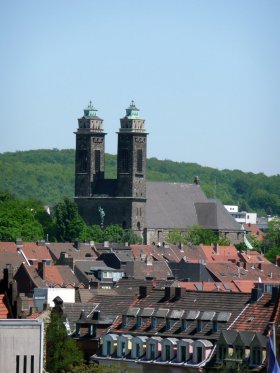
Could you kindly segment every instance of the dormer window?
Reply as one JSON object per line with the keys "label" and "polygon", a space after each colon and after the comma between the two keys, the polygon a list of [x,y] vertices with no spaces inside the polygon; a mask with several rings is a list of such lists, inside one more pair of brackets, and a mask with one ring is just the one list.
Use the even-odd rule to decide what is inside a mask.
{"label": "dormer window", "polygon": [[225,361],[224,360],[227,356],[227,347],[224,345],[220,345],[218,348],[218,360],[221,362]]}
{"label": "dormer window", "polygon": [[262,353],[260,348],[258,347],[254,347],[252,350],[251,354],[252,354],[251,360],[252,364],[253,365],[254,365],[258,366],[262,364]]}
{"label": "dormer window", "polygon": [[214,320],[213,323],[213,325],[212,329],[213,333],[219,331],[221,328],[221,324],[216,320]]}
{"label": "dormer window", "polygon": [[187,329],[190,325],[191,321],[184,319],[182,319],[181,326],[181,330],[183,331]]}
{"label": "dormer window", "polygon": [[128,317],[125,315],[123,315],[122,318],[122,325],[123,327],[126,326],[128,321]]}
{"label": "dormer window", "polygon": [[158,318],[156,317],[152,317],[152,325],[151,323],[152,328],[156,328],[158,324]]}
{"label": "dormer window", "polygon": [[137,319],[137,325],[136,323],[138,329],[139,328],[143,325],[143,318],[140,316],[138,316]]}
{"label": "dormer window", "polygon": [[243,359],[244,355],[244,348],[241,346],[236,346],[235,349],[235,357],[238,359]]}

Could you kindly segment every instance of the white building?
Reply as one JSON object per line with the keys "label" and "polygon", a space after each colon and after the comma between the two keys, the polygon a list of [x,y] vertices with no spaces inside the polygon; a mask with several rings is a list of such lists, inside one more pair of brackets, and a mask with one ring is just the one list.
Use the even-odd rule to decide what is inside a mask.
{"label": "white building", "polygon": [[24,372],[37,373],[42,373],[43,365],[43,322],[38,320],[14,319],[7,319],[3,320],[0,320],[0,372],[16,372],[20,373]]}
{"label": "white building", "polygon": [[238,211],[238,206],[234,205],[224,205],[224,206],[231,215],[237,222],[247,224],[256,224],[257,222],[257,213],[251,213],[243,211],[241,212]]}

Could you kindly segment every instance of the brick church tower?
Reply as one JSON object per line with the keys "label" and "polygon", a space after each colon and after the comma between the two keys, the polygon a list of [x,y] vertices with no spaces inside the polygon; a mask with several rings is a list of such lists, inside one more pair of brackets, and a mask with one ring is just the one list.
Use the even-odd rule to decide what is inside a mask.
{"label": "brick church tower", "polygon": [[88,106],[84,111],[84,116],[78,120],[79,127],[75,133],[76,135],[76,149],[75,172],[75,197],[89,197],[91,196],[98,181],[104,179],[104,172],[105,134],[102,127],[103,120],[97,116],[97,111],[90,102]]}
{"label": "brick church tower", "polygon": [[75,199],[80,214],[87,224],[105,225],[118,224],[125,228],[130,228],[141,234],[145,227],[146,185],[146,159],[147,153],[146,148],[147,133],[145,132],[144,121],[139,115],[139,110],[132,101],[126,112],[125,117],[120,120],[120,128],[118,134],[117,179],[104,179],[105,165],[105,134],[102,125],[104,121],[97,116],[97,110],[90,104],[84,111],[84,116],[78,120],[79,127],[76,133],[76,146]]}
{"label": "brick church tower", "polygon": [[127,110],[126,108],[126,116],[120,120],[121,126],[118,135],[118,147],[117,178],[117,189],[118,197],[125,197],[131,201],[131,228],[134,230],[138,230],[143,229],[145,218],[146,188],[146,178],[147,134],[145,131],[144,120],[139,117],[139,109],[137,109],[133,100]]}

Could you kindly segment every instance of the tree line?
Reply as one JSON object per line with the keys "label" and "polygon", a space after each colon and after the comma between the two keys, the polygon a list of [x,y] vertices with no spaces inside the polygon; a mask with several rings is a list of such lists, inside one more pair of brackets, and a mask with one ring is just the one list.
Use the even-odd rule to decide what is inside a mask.
{"label": "tree line", "polygon": [[77,207],[73,200],[66,198],[56,204],[50,215],[44,208],[42,202],[34,199],[19,199],[6,192],[0,192],[0,241],[8,242],[12,242],[19,238],[26,242],[31,241],[45,240],[51,242],[61,242],[88,241],[92,240],[98,242],[111,241],[121,243],[127,242],[131,244],[136,243],[141,243],[141,239],[130,229],[123,230],[119,225],[113,225],[103,228],[97,225],[91,226],[87,226],[84,221],[78,213]]}
{"label": "tree line", "polygon": [[[239,205],[240,211],[257,212],[259,216],[272,215],[280,215],[280,175],[268,176],[262,173],[246,173],[239,170],[220,170],[208,167],[203,167],[195,163],[175,162],[168,160],[160,160],[151,157],[147,162],[147,179],[153,181],[166,181],[192,183],[195,177],[199,177],[202,188],[208,198],[217,198],[224,204]],[[17,197],[25,199],[35,198],[52,207],[65,197],[72,198],[74,194],[75,151],[71,149],[60,150],[54,149],[50,150],[36,150],[0,153],[0,168],[1,172],[0,185],[0,190],[7,191]],[[116,169],[117,159],[115,155],[106,154],[105,160],[106,166],[105,177],[112,178],[116,177]]]}

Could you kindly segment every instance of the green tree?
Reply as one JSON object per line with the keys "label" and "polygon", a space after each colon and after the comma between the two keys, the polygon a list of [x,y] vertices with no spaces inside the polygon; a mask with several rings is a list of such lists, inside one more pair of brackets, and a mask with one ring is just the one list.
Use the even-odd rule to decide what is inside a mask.
{"label": "green tree", "polygon": [[38,211],[43,212],[42,206],[37,202],[29,200],[27,201],[17,199],[11,196],[2,196],[0,200],[0,241],[14,241],[19,237],[26,241],[35,241],[44,238],[44,234],[42,225],[37,218]]}
{"label": "green tree", "polygon": [[203,228],[198,225],[193,225],[188,231],[185,236],[185,240],[190,243],[194,245],[204,244],[205,245],[209,245],[217,243],[219,241],[218,237],[212,230]]}
{"label": "green tree", "polygon": [[273,262],[275,262],[275,258],[280,255],[280,219],[278,216],[277,218],[273,218],[268,224],[268,231],[265,238],[265,257],[269,260]]}
{"label": "green tree", "polygon": [[54,209],[54,216],[56,227],[56,236],[57,240],[63,242],[67,241],[72,242],[76,240],[81,240],[90,239],[91,232],[88,228],[83,220],[78,213],[78,210],[76,205],[73,201],[68,198],[64,198],[64,200],[56,205]]}
{"label": "green tree", "polygon": [[68,336],[61,313],[54,309],[51,313],[50,317],[50,321],[47,328],[46,335],[46,367],[48,372],[55,373],[63,373],[69,371],[71,372],[74,367],[80,365],[82,362],[83,356],[75,341]]}

